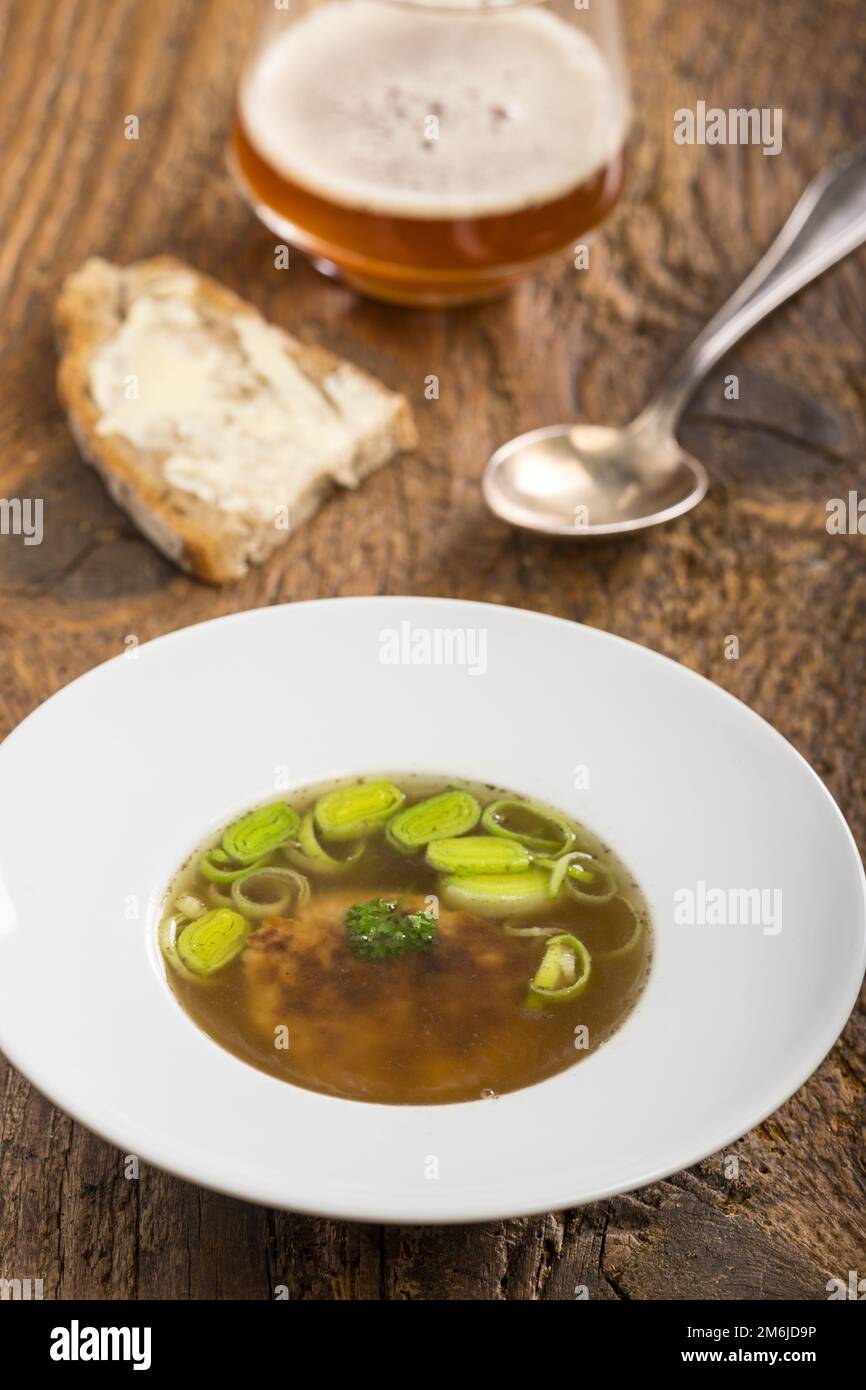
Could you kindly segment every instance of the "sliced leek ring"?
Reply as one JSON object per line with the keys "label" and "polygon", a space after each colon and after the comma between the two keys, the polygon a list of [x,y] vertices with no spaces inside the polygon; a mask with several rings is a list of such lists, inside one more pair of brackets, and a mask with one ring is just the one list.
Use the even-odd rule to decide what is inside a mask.
{"label": "sliced leek ring", "polygon": [[575,999],[585,991],[591,976],[591,958],[584,944],[572,934],[560,934],[549,939],[540,965],[530,983],[526,1006],[530,1008],[538,1008],[547,1003],[562,1003]]}
{"label": "sliced leek ring", "polygon": [[190,892],[184,892],[178,896],[173,907],[176,917],[190,920],[194,920],[204,915],[207,910],[206,903]]}
{"label": "sliced leek ring", "polygon": [[206,977],[212,975],[235,959],[244,948],[250,929],[249,924],[241,914],[225,908],[217,908],[185,926],[177,933],[173,946],[176,956],[187,972],[197,977]]}
{"label": "sliced leek ring", "polygon": [[623,944],[610,950],[600,951],[594,950],[594,959],[598,962],[605,962],[623,959],[634,951],[641,941],[643,936],[645,925],[645,920],[624,897],[618,895],[616,900],[625,904],[631,913],[634,923],[633,929],[629,937]]}
{"label": "sliced leek ring", "polygon": [[531,868],[532,858],[526,847],[515,841],[480,835],[436,840],[428,846],[426,858],[429,865],[438,871],[452,875],[491,875],[518,874]]}
{"label": "sliced leek ring", "polygon": [[266,867],[253,870],[230,886],[234,909],[248,919],[258,921],[268,917],[292,915],[295,910],[309,900],[310,894],[309,882],[303,875],[291,868],[275,867]]}
{"label": "sliced leek ring", "polygon": [[209,882],[207,889],[207,899],[212,907],[234,909],[234,901],[231,895],[231,885]]}
{"label": "sliced leek ring", "polygon": [[502,925],[505,933],[511,936],[528,938],[533,937],[544,937],[554,935],[559,931],[559,927],[552,923],[547,926],[542,925],[526,926],[516,926],[507,922]]}
{"label": "sliced leek ring", "polygon": [[476,826],[481,814],[481,808],[475,797],[463,789],[455,788],[429,798],[402,810],[387,823],[386,838],[391,847],[404,854],[410,854],[436,841],[462,836]]}
{"label": "sliced leek ring", "polygon": [[288,839],[297,829],[300,818],[297,811],[282,800],[259,808],[243,817],[228,827],[222,837],[222,847],[226,855],[240,865],[249,865],[267,856]]}
{"label": "sliced leek ring", "polygon": [[499,874],[462,874],[445,877],[440,884],[440,895],[449,906],[471,912],[479,916],[496,920],[532,913],[548,906],[548,874],[543,870],[533,867],[522,872]]}
{"label": "sliced leek ring", "polygon": [[591,857],[580,850],[555,858],[544,858],[537,861],[551,869],[549,888],[549,895],[551,899],[555,899],[559,893],[567,871],[572,863],[583,858]]}
{"label": "sliced leek ring", "polygon": [[297,868],[306,873],[328,877],[340,875],[359,860],[365,850],[365,840],[357,840],[344,857],[340,858],[330,855],[320,844],[316,835],[315,821],[312,812],[308,812],[301,819],[296,841],[283,845],[279,851],[281,856]]}
{"label": "sliced leek ring", "polygon": [[559,811],[542,803],[525,800],[517,797],[508,796],[497,799],[485,808],[482,817],[482,825],[490,834],[517,841],[536,853],[557,856],[569,850],[576,840],[577,833],[570,821]]}
{"label": "sliced leek ring", "polygon": [[253,864],[242,864],[226,853],[222,847],[216,847],[205,852],[199,860],[197,867],[201,876],[212,884],[228,885],[249,872],[251,868],[259,867],[264,861],[264,857]]}
{"label": "sliced leek ring", "polygon": [[590,856],[573,855],[567,857],[575,861],[567,865],[564,874],[565,887],[570,896],[580,903],[586,905],[600,905],[610,902],[617,894],[617,886],[611,872],[604,864]]}
{"label": "sliced leek ring", "polygon": [[336,841],[354,840],[368,837],[384,826],[401,807],[405,799],[405,793],[392,782],[385,780],[363,782],[328,792],[316,802],[313,813],[317,829],[325,839]]}

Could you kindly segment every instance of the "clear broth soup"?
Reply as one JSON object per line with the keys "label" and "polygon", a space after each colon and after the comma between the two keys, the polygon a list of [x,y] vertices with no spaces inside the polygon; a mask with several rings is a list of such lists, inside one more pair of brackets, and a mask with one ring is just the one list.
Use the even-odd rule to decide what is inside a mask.
{"label": "clear broth soup", "polygon": [[359,1101],[402,1104],[461,1102],[493,1097],[540,1081],[584,1059],[610,1037],[635,1006],[647,976],[653,943],[648,909],[636,881],[612,851],[575,819],[505,789],[450,779],[403,775],[348,779],[308,788],[258,808],[207,840],[183,867],[167,895],[159,935],[170,984],[182,1007],[209,1036],[236,1056],[277,1078],[315,1091]]}

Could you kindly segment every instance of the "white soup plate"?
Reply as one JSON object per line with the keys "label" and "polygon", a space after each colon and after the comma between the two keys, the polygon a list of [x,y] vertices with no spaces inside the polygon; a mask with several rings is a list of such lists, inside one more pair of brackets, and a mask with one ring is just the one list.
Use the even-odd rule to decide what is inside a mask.
{"label": "white soup plate", "polygon": [[[850,831],[823,784],[790,745],[747,707],[681,666],[624,640],[561,620],[493,605],[415,598],[358,598],[269,607],[175,632],[96,668],[39,707],[0,747],[0,1047],[52,1101],[121,1150],[211,1188],[274,1206],[350,1219],[432,1223],[491,1219],[569,1207],[652,1182],[726,1147],[783,1103],[810,1075],[834,1043],[855,1002],[864,971],[864,874]],[[599,1050],[545,1082],[497,1098],[440,1106],[382,1106],[332,1098],[287,1084],[236,1059],[199,1030],[171,994],[155,940],[161,904],[172,875],[204,836],[275,791],[341,776],[385,772],[441,773],[500,785],[556,805],[592,827],[625,860],[648,896],[654,924],[656,953],[638,1008]]]}

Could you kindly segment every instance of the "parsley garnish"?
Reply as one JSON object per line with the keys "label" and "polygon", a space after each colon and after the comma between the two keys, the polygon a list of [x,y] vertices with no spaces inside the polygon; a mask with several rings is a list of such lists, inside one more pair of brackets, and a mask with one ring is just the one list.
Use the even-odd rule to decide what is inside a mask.
{"label": "parsley garnish", "polygon": [[437,930],[435,918],[426,912],[404,913],[395,902],[379,898],[368,902],[354,905],[347,913],[344,920],[350,943],[356,955],[363,959],[376,961],[399,957],[410,951],[429,949],[435,939]]}

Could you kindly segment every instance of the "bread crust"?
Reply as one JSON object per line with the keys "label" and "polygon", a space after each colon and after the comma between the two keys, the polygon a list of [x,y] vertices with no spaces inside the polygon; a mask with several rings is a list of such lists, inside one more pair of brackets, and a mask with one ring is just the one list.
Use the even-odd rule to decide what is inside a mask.
{"label": "bread crust", "polygon": [[[294,502],[289,528],[240,523],[211,503],[195,502],[172,486],[151,463],[147,467],[138,448],[120,434],[99,434],[101,413],[90,392],[90,370],[95,354],[122,326],[128,300],[169,276],[181,276],[194,281],[194,302],[221,316],[258,315],[258,311],[228,288],[171,256],[159,256],[122,268],[96,257],[88,260],[64,282],[54,312],[60,357],[57,376],[58,393],[82,457],[98,472],[114,501],[128,513],[142,533],[174,563],[201,581],[219,586],[244,576],[251,564],[259,563],[314,511],[335,485],[329,477],[318,478]],[[417,438],[409,401],[384,387],[370,375],[352,366],[348,368],[373,389],[391,398],[392,411],[386,427],[357,440],[353,465],[360,479],[401,450],[414,448]],[[282,334],[296,361],[314,381],[350,364],[324,349],[299,344],[288,334]]]}

